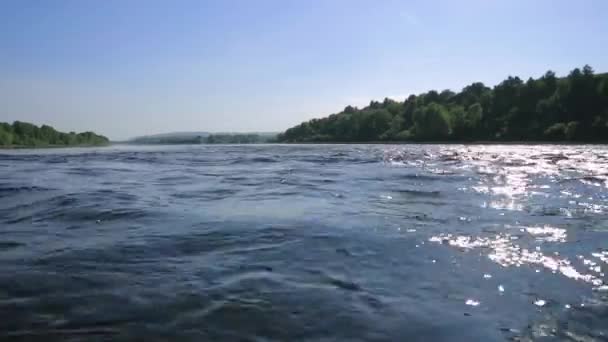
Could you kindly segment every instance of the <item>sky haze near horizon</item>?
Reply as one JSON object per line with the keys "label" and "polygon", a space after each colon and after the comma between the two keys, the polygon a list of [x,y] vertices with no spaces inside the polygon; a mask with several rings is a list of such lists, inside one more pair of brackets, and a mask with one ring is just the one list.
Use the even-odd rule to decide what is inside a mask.
{"label": "sky haze near horizon", "polygon": [[563,76],[573,68],[589,64],[598,72],[608,72],[608,1],[526,0],[401,1],[389,0],[256,0],[175,0],[105,0],[5,0],[0,3],[0,122],[18,120],[51,125],[62,132],[91,130],[117,140],[148,134],[178,131],[243,132],[260,131],[281,131],[305,120],[338,112],[348,105],[364,106],[371,101],[389,97],[401,101],[410,94],[446,89],[458,90],[470,83],[480,81],[493,86],[508,76],[537,77],[550,69]]}

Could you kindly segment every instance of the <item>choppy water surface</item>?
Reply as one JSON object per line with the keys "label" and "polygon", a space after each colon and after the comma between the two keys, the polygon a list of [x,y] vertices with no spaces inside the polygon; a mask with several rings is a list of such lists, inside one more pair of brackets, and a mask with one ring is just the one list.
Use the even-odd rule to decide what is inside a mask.
{"label": "choppy water surface", "polygon": [[608,341],[608,150],[606,146],[309,145],[111,147],[107,148],[0,152],[0,340],[260,340],[350,340],[467,341],[541,340]]}

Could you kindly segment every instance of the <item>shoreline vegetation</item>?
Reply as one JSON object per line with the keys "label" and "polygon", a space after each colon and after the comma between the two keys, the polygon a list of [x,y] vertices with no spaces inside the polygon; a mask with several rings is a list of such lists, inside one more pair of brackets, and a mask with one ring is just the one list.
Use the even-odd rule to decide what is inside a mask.
{"label": "shoreline vegetation", "polygon": [[44,125],[39,127],[33,124],[19,121],[16,121],[11,124],[0,121],[0,149],[40,148],[80,147],[104,146],[110,143],[109,139],[104,136],[96,134],[90,131],[79,133],[72,132],[66,133],[55,130],[52,126]]}
{"label": "shoreline vegetation", "polygon": [[128,144],[143,144],[141,145],[156,144],[174,145],[185,144],[259,144],[276,142],[277,133],[220,133],[198,132],[187,132],[183,133],[174,133],[146,136],[135,138],[126,142]]}
{"label": "shoreline vegetation", "polygon": [[361,109],[349,105],[341,112],[319,119],[313,119],[288,129],[277,136],[276,142],[287,143],[484,143],[512,144],[525,143],[608,143],[608,74],[595,74],[591,66],[585,65],[582,69],[576,68],[565,77],[559,78],[550,70],[538,79],[530,78],[526,81],[511,76],[492,88],[477,82],[465,87],[458,93],[448,90],[439,91],[433,90],[417,95],[411,95],[402,102],[386,98],[383,102],[371,101],[369,105]]}
{"label": "shoreline vegetation", "polygon": [[[596,74],[590,66],[586,65],[582,69],[576,68],[565,77],[558,78],[554,72],[548,71],[538,79],[530,78],[525,82],[518,77],[511,76],[492,88],[478,82],[470,84],[457,93],[447,89],[440,92],[433,90],[417,95],[411,95],[401,102],[386,97],[383,102],[373,101],[363,108],[348,106],[341,112],[319,119],[312,119],[288,129],[282,133],[224,133],[192,132],[172,133],[138,137],[121,143],[146,145],[199,144],[265,144],[269,143],[340,144],[413,144],[418,143],[441,144],[539,144],[608,143],[608,73]],[[70,132],[60,132],[47,125],[37,126],[30,123],[16,121],[11,124],[0,122],[0,149],[80,147],[104,146],[111,143],[107,137],[88,131],[80,133]]]}

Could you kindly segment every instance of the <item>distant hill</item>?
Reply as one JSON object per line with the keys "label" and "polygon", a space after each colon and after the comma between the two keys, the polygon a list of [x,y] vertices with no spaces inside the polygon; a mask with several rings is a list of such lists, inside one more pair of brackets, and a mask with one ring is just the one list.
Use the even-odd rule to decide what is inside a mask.
{"label": "distant hill", "polygon": [[16,121],[12,124],[0,122],[0,148],[23,147],[55,147],[78,146],[96,146],[109,144],[109,140],[104,136],[89,132],[76,133],[74,132],[65,133],[56,130],[52,127],[47,125],[38,126],[26,122]]}
{"label": "distant hill", "polygon": [[137,144],[223,144],[236,144],[259,143],[266,143],[274,141],[278,133],[263,132],[241,133],[221,133],[199,132],[174,132],[137,137],[127,141],[128,143]]}
{"label": "distant hill", "polygon": [[171,133],[167,133],[142,136],[131,139],[127,141],[128,143],[141,144],[195,144],[200,143],[211,134],[208,132],[173,132]]}

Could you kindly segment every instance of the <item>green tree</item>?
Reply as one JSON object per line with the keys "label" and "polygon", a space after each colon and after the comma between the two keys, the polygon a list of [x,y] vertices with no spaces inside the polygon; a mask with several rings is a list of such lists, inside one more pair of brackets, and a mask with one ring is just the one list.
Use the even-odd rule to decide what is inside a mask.
{"label": "green tree", "polygon": [[544,131],[544,135],[545,139],[550,140],[557,141],[566,139],[566,134],[567,126],[563,123],[556,123],[551,126]]}
{"label": "green tree", "polygon": [[414,114],[414,133],[417,138],[421,139],[442,140],[447,138],[450,130],[448,119],[448,114],[444,106],[433,102],[426,106],[416,110]]}
{"label": "green tree", "polygon": [[12,130],[10,126],[6,124],[2,123],[1,125],[0,123],[0,146],[9,146],[13,144],[13,139]]}
{"label": "green tree", "polygon": [[455,106],[450,109],[450,114],[452,133],[452,137],[456,139],[469,141],[478,138],[478,130],[481,122],[483,110],[479,102],[472,105],[465,111],[462,106]]}
{"label": "green tree", "polygon": [[579,122],[575,121],[572,121],[567,124],[564,131],[566,139],[571,141],[576,140],[578,132]]}
{"label": "green tree", "polygon": [[379,140],[381,135],[388,131],[390,128],[392,116],[386,109],[382,109],[369,112],[364,118],[359,133],[359,137],[366,141]]}

